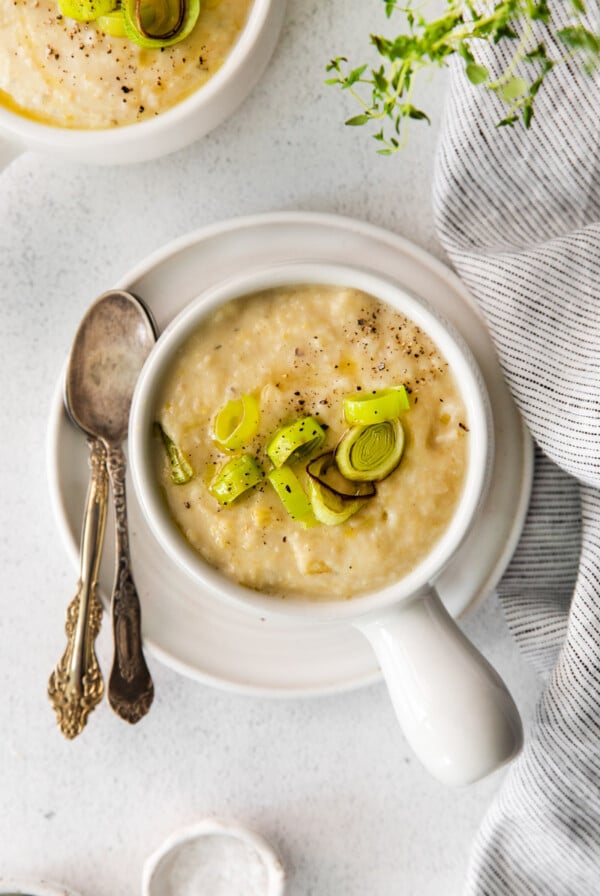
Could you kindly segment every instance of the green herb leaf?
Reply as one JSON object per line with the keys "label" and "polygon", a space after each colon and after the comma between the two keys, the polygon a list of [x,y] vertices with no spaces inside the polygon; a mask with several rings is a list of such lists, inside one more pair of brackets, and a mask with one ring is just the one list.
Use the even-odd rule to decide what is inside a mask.
{"label": "green herb leaf", "polygon": [[486,67],[473,62],[467,65],[465,71],[469,80],[472,84],[477,85],[484,83],[489,77],[489,73]]}
{"label": "green herb leaf", "polygon": [[572,48],[587,50],[595,54],[600,54],[600,37],[594,34],[582,26],[562,29],[558,32],[558,36],[565,45]]}
{"label": "green herb leaf", "polygon": [[547,0],[543,0],[533,7],[530,14],[532,21],[537,20],[547,22],[550,20],[550,10],[548,6]]}
{"label": "green herb leaf", "polygon": [[499,93],[503,99],[508,102],[519,99],[528,93],[529,83],[522,78],[518,77],[513,77],[504,85],[499,89]]}
{"label": "green herb leaf", "polygon": [[517,121],[519,120],[517,115],[511,115],[498,122],[497,126],[498,128],[507,126],[512,128]]}
{"label": "green herb leaf", "polygon": [[475,58],[473,55],[467,42],[463,41],[458,45],[457,50],[458,56],[459,54],[467,64],[475,64]]}
{"label": "green herb leaf", "polygon": [[346,79],[345,86],[348,87],[357,82],[361,77],[364,72],[367,68],[366,64],[357,68],[350,72]]}
{"label": "green herb leaf", "polygon": [[334,70],[341,73],[341,67],[342,63],[347,63],[347,57],[342,56],[332,59],[326,67],[327,72]]}
{"label": "green herb leaf", "polygon": [[344,122],[348,126],[360,126],[366,124],[370,120],[370,116],[366,114],[360,114],[349,119]]}
{"label": "green herb leaf", "polygon": [[500,25],[497,29],[494,36],[494,43],[498,43],[501,39],[505,39],[514,40],[518,38],[518,34],[515,29],[508,24]]}

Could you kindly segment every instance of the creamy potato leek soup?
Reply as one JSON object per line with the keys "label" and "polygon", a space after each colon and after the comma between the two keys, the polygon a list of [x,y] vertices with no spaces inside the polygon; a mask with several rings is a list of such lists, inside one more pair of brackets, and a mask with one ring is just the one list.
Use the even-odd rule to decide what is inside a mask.
{"label": "creamy potato leek soup", "polygon": [[178,353],[161,388],[156,407],[154,448],[157,474],[172,516],[186,539],[211,564],[236,582],[273,595],[344,599],[394,583],[422,561],[448,527],[461,494],[468,458],[468,424],[461,394],[446,361],[428,335],[395,309],[356,289],[322,285],[303,285],[272,289],[231,301],[209,314]]}
{"label": "creamy potato leek soup", "polygon": [[[0,4],[0,103],[25,116],[42,123],[65,128],[106,129],[149,119],[173,106],[204,85],[223,64],[246,21],[253,0],[204,0],[190,33],[177,42],[167,46],[140,46],[124,34],[119,18],[120,8],[91,22],[79,21],[62,14],[60,0],[3,0]],[[106,0],[62,0],[62,6],[78,16],[90,15]],[[167,5],[180,0],[142,0],[142,12]]]}

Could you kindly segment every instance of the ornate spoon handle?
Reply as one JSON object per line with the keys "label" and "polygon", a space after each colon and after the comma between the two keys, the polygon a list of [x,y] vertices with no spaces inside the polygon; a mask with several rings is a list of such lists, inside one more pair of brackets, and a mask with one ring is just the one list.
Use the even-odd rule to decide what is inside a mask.
{"label": "ornate spoon handle", "polygon": [[108,688],[108,696],[110,704],[117,714],[130,723],[136,723],[149,711],[154,695],[153,683],[142,652],[140,602],[131,572],[127,520],[125,482],[125,459],[121,446],[110,446],[108,450],[107,463],[113,491],[116,522],[116,548],[117,564],[112,599],[112,616],[115,652]]}
{"label": "ornate spoon handle", "polygon": [[80,734],[86,724],[88,715],[102,699],[104,686],[94,647],[95,640],[100,630],[102,615],[102,607],[96,592],[98,571],[101,556],[106,517],[107,497],[106,449],[101,441],[90,437],[88,443],[90,450],[90,482],[88,488],[81,540],[80,576],[76,595],[68,607],[65,630],[67,635],[67,648],[49,680],[48,695],[57,716],[58,725],[65,737],[71,739]]}

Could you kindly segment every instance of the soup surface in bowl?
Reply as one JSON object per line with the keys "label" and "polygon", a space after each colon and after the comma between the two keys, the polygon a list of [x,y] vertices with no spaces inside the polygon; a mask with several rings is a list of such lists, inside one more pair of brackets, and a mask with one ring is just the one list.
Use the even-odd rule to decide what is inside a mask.
{"label": "soup surface in bowl", "polygon": [[[239,584],[280,596],[307,596],[317,599],[345,598],[386,587],[406,575],[426,557],[448,526],[461,496],[468,460],[468,425],[464,403],[451,369],[430,337],[407,317],[368,294],[352,288],[313,284],[275,288],[233,300],[210,312],[175,356],[156,399],[155,418],[192,468],[188,482],[173,483],[171,466],[162,438],[153,440],[157,475],[172,517],[185,537],[205,560]],[[312,458],[334,450],[349,427],[344,414],[344,398],[404,385],[410,405],[400,416],[406,444],[399,465],[376,486],[376,490],[348,520],[336,525],[303,525],[292,518],[267,478],[224,507],[210,492],[221,469],[232,457],[247,453],[255,459],[266,474],[274,468],[266,449],[275,432],[309,415],[325,428],[325,442],[308,456],[288,462],[305,492],[310,492],[307,465]],[[252,395],[258,408],[258,422],[244,447],[229,452],[215,441],[214,421],[224,406],[243,395]]]}
{"label": "soup surface in bowl", "polygon": [[0,5],[0,102],[13,111],[44,124],[65,128],[102,129],[126,125],[151,118],[180,102],[207,82],[223,64],[246,21],[253,0],[204,0],[197,23],[189,36],[164,50],[143,48],[124,38],[105,35],[94,23],[86,24],[62,16],[56,0],[4,0]]}

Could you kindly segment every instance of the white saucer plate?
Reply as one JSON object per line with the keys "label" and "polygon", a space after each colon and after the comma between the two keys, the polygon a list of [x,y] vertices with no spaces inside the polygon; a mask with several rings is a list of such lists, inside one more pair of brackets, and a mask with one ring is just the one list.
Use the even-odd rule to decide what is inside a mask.
{"label": "white saucer plate", "polygon": [[[492,342],[472,298],[458,278],[436,259],[399,237],[370,225],[337,216],[308,213],[277,213],[228,221],[196,232],[155,253],[115,285],[141,297],[153,312],[160,331],[200,292],[238,272],[276,263],[305,261],[349,264],[383,275],[431,303],[462,334],[479,363],[490,397],[493,413],[496,449],[489,492],[471,533],[436,584],[441,597],[453,617],[461,616],[494,589],[511,557],[522,530],[530,494],[533,465],[532,445],[505,383]],[[284,618],[267,621],[243,607],[219,602],[197,588],[161,550],[146,525],[130,485],[128,492],[131,552],[134,574],[142,602],[144,643],[164,664],[203,683],[242,693],[275,697],[324,695],[360,687],[378,680],[381,674],[369,645],[357,631],[347,624],[291,624]],[[62,377],[54,396],[48,437],[48,469],[52,503],[66,547],[76,569],[79,564],[79,537],[88,478],[87,443],[69,422],[62,404]],[[99,584],[105,606],[111,589],[115,557],[109,517]]]}

